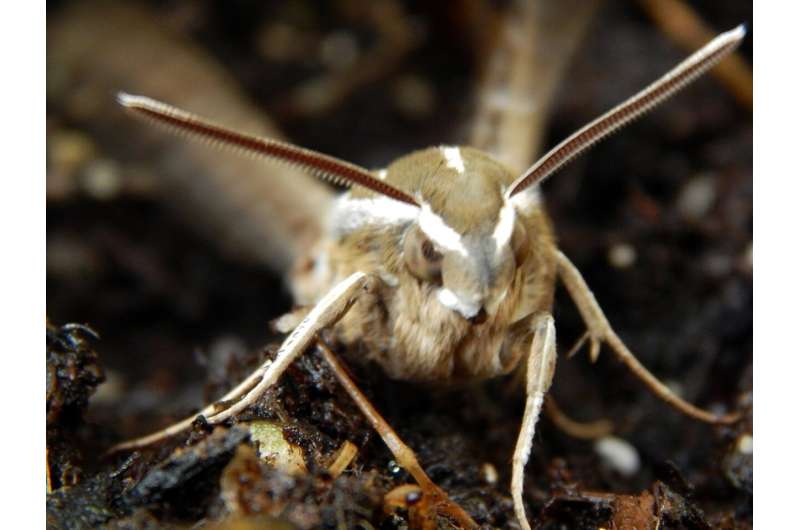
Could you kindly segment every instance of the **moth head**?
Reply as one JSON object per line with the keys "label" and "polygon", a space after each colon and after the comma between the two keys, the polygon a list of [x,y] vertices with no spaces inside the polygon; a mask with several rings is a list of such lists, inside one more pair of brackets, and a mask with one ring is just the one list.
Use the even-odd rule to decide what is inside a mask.
{"label": "moth head", "polygon": [[505,189],[515,176],[503,165],[477,150],[457,147],[438,147],[417,152],[398,160],[387,169],[386,180],[412,192],[420,204],[417,216],[404,233],[402,244],[403,262],[409,273],[419,281],[430,283],[440,304],[477,323],[496,313],[500,304],[505,298],[517,270],[526,258],[528,247],[524,224],[517,214],[514,203],[504,195]]}
{"label": "moth head", "polygon": [[437,300],[444,306],[477,323],[481,323],[488,316],[495,314],[500,304],[505,298],[517,270],[526,258],[528,245],[524,226],[518,221],[513,224],[511,239],[496,246],[492,237],[484,234],[465,234],[461,239],[463,249],[449,248],[435,242],[435,238],[425,233],[417,222],[409,228],[403,240],[403,255],[404,263],[411,275],[421,281],[435,285]]}

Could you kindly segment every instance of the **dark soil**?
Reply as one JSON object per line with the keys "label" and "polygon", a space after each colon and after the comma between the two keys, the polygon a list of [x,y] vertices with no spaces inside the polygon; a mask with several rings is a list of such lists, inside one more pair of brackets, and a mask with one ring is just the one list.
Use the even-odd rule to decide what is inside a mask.
{"label": "dark soil", "polygon": [[[236,424],[212,429],[198,421],[192,431],[147,450],[111,456],[102,453],[115,442],[153,430],[188,415],[238,382],[281,342],[267,324],[292,306],[281,278],[259,265],[238,261],[194,228],[195,221],[149,190],[123,188],[101,198],[84,185],[91,162],[125,160],[126,129],[107,139],[65,107],[70,84],[61,92],[48,90],[48,151],[54,134],[76,133],[93,148],[76,168],[48,167],[48,189],[56,171],[75,180],[69,192],[47,194],[47,345],[48,527],[57,528],[217,528],[408,528],[408,512],[385,513],[384,494],[410,480],[344,393],[318,355],[311,350],[240,420],[267,419],[281,423],[285,440],[301,449],[309,473],[293,477],[264,464],[248,448],[249,430]],[[547,203],[563,250],[578,265],[619,334],[647,367],[692,402],[710,409],[752,409],[752,117],[715,80],[703,80],[652,115],[600,145],[545,184]],[[594,366],[582,355],[560,361],[552,391],[562,409],[578,420],[609,418],[642,459],[640,469],[629,477],[614,471],[589,442],[568,437],[546,418],[540,423],[527,473],[525,492],[532,521],[542,528],[647,528],[656,517],[662,528],[750,528],[752,524],[752,455],[741,449],[752,432],[752,417],[727,428],[700,424],[665,406],[605,352]],[[420,41],[385,78],[361,88],[326,113],[299,115],[287,102],[294,88],[323,68],[315,59],[269,63],[258,51],[259,33],[268,19],[299,21],[314,39],[344,27],[366,48],[376,38],[369,28],[346,17],[336,3],[318,12],[315,2],[189,2],[178,0],[151,5],[169,24],[227,67],[243,89],[296,142],[373,168],[417,147],[462,140],[467,129],[476,74],[469,31],[437,3],[406,2]],[[523,401],[509,378],[448,390],[390,381],[376,367],[351,364],[359,385],[417,455],[431,478],[485,527],[515,528],[509,491],[510,463]],[[636,8],[606,5],[595,18],[569,72],[554,110],[547,144],[554,143],[662,73],[684,55]],[[748,2],[705,2],[696,8],[714,29],[727,29],[752,17]],[[398,81],[412,75],[434,92],[434,107],[406,110],[391,97]],[[566,351],[584,328],[565,292],[559,292],[555,309],[560,351]],[[335,480],[326,474],[326,462],[347,439],[359,448],[348,470]],[[73,2],[50,2],[47,22],[54,25]],[[494,466],[499,478],[487,481],[487,466]],[[749,60],[752,41],[748,38],[741,53]],[[129,162],[118,162],[123,174],[132,172]]]}

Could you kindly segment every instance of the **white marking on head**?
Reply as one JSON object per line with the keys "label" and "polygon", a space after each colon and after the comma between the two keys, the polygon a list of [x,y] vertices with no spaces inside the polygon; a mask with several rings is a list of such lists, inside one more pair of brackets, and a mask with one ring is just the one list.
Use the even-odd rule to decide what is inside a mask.
{"label": "white marking on head", "polygon": [[337,201],[332,213],[331,226],[335,235],[341,235],[349,233],[367,225],[390,225],[401,224],[415,221],[420,214],[420,208],[381,195],[369,198],[352,198],[350,193],[344,193]]}
{"label": "white marking on head", "polygon": [[459,147],[443,147],[440,148],[446,160],[448,167],[456,170],[460,174],[465,173],[465,168],[463,159],[461,155]]}
{"label": "white marking on head", "polygon": [[495,242],[496,248],[496,252],[499,252],[501,248],[509,243],[513,233],[515,218],[515,213],[514,206],[511,201],[505,199],[505,203],[500,211],[497,224],[493,232],[492,236]]}
{"label": "white marking on head", "polygon": [[457,312],[467,319],[474,317],[480,311],[481,305],[480,303],[470,301],[461,299],[452,291],[446,288],[440,288],[437,293],[437,297],[440,303],[446,307]]}
{"label": "white marking on head", "polygon": [[461,240],[461,235],[445,223],[441,217],[432,211],[429,204],[422,202],[421,209],[419,216],[419,224],[420,228],[434,243],[447,250],[458,252],[466,257],[468,251]]}
{"label": "white marking on head", "polygon": [[538,185],[528,188],[510,198],[510,201],[519,212],[524,215],[529,215],[541,205],[541,196]]}

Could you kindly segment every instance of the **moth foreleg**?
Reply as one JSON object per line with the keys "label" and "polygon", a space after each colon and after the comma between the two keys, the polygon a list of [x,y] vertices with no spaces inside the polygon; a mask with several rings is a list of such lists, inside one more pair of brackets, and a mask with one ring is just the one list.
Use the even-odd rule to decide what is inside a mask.
{"label": "moth foreleg", "polygon": [[530,530],[530,526],[527,520],[522,497],[524,477],[524,469],[529,457],[536,425],[543,405],[544,398],[551,384],[555,370],[556,358],[556,343],[555,328],[553,317],[548,313],[544,313],[537,316],[533,322],[533,336],[527,365],[526,384],[526,398],[525,409],[519,434],[513,457],[512,470],[511,491],[516,516],[521,527],[525,530]]}
{"label": "moth foreleg", "polygon": [[578,309],[587,327],[591,347],[590,354],[595,359],[602,342],[608,344],[615,355],[658,397],[686,415],[705,422],[718,424],[736,422],[741,416],[737,413],[717,415],[694,406],[678,396],[643,366],[614,331],[595,298],[579,271],[562,252],[557,251],[558,274]]}
{"label": "moth foreleg", "polygon": [[[322,339],[318,337],[317,344],[322,354],[333,371],[337,379],[357,405],[372,426],[376,430],[390,450],[400,466],[410,473],[419,485],[426,499],[426,504],[440,514],[447,516],[455,521],[462,528],[470,529],[478,527],[473,520],[461,507],[449,499],[446,493],[431,480],[420,465],[413,450],[402,441],[397,434],[356,385],[339,359]],[[431,528],[435,526],[434,514],[423,514]]]}
{"label": "moth foreleg", "polygon": [[[121,443],[111,448],[109,452],[113,452],[146,446],[174,435],[190,427],[198,416],[204,416],[209,424],[217,424],[237,414],[257,401],[264,391],[274,384],[287,368],[309,345],[318,331],[334,324],[343,317],[358,298],[377,279],[364,273],[356,272],[338,284],[325,295],[286,339],[279,349],[274,360],[267,360],[237,386],[215,403],[207,406],[197,413],[164,429],[149,435]],[[236,401],[231,405],[220,410],[221,404]]]}

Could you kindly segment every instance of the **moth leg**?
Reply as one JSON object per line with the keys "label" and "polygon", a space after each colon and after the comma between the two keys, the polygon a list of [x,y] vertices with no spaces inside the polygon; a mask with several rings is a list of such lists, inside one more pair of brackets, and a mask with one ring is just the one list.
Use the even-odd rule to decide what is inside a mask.
{"label": "moth leg", "polygon": [[[335,286],[309,313],[286,339],[279,349],[274,360],[267,360],[242,382],[215,403],[207,406],[199,412],[155,433],[118,444],[112,447],[109,452],[133,449],[146,446],[162,440],[189,428],[198,416],[204,416],[209,424],[217,424],[237,414],[257,401],[266,389],[273,385],[291,363],[306,349],[320,329],[334,324],[345,315],[361,293],[370,288],[375,279],[367,274],[356,272]],[[220,410],[225,402],[236,401],[231,406]]]}
{"label": "moth leg", "polygon": [[[337,379],[357,405],[372,426],[376,430],[390,450],[398,463],[402,467],[412,475],[422,490],[424,500],[440,514],[450,518],[462,528],[472,529],[478,527],[471,517],[458,505],[449,499],[448,495],[431,480],[420,465],[413,450],[407,446],[351,379],[342,363],[327,344],[321,338],[317,336],[317,344],[323,356],[332,369]],[[427,526],[435,528],[434,512],[426,515]]]}
{"label": "moth leg", "polygon": [[575,420],[570,417],[561,409],[552,395],[547,395],[544,404],[544,412],[546,417],[561,430],[574,438],[585,440],[594,440],[608,436],[613,433],[614,427],[612,421],[605,419],[601,419],[593,421],[583,422]]}
{"label": "moth leg", "polygon": [[512,471],[511,490],[515,513],[522,530],[530,530],[530,526],[527,520],[522,497],[524,476],[524,469],[530,454],[536,424],[542,408],[545,395],[551,384],[555,370],[556,358],[556,344],[555,327],[553,318],[548,312],[538,316],[533,322],[533,338],[528,359],[526,379],[526,400],[524,413],[521,426],[512,460]]}
{"label": "moth leg", "polygon": [[712,424],[726,424],[735,422],[740,418],[740,414],[736,413],[717,415],[694,406],[678,396],[643,366],[614,331],[599,305],[595,297],[578,270],[562,252],[556,251],[559,276],[577,307],[588,329],[590,345],[590,356],[596,360],[602,342],[608,344],[616,356],[658,397],[681,412],[693,418]]}

